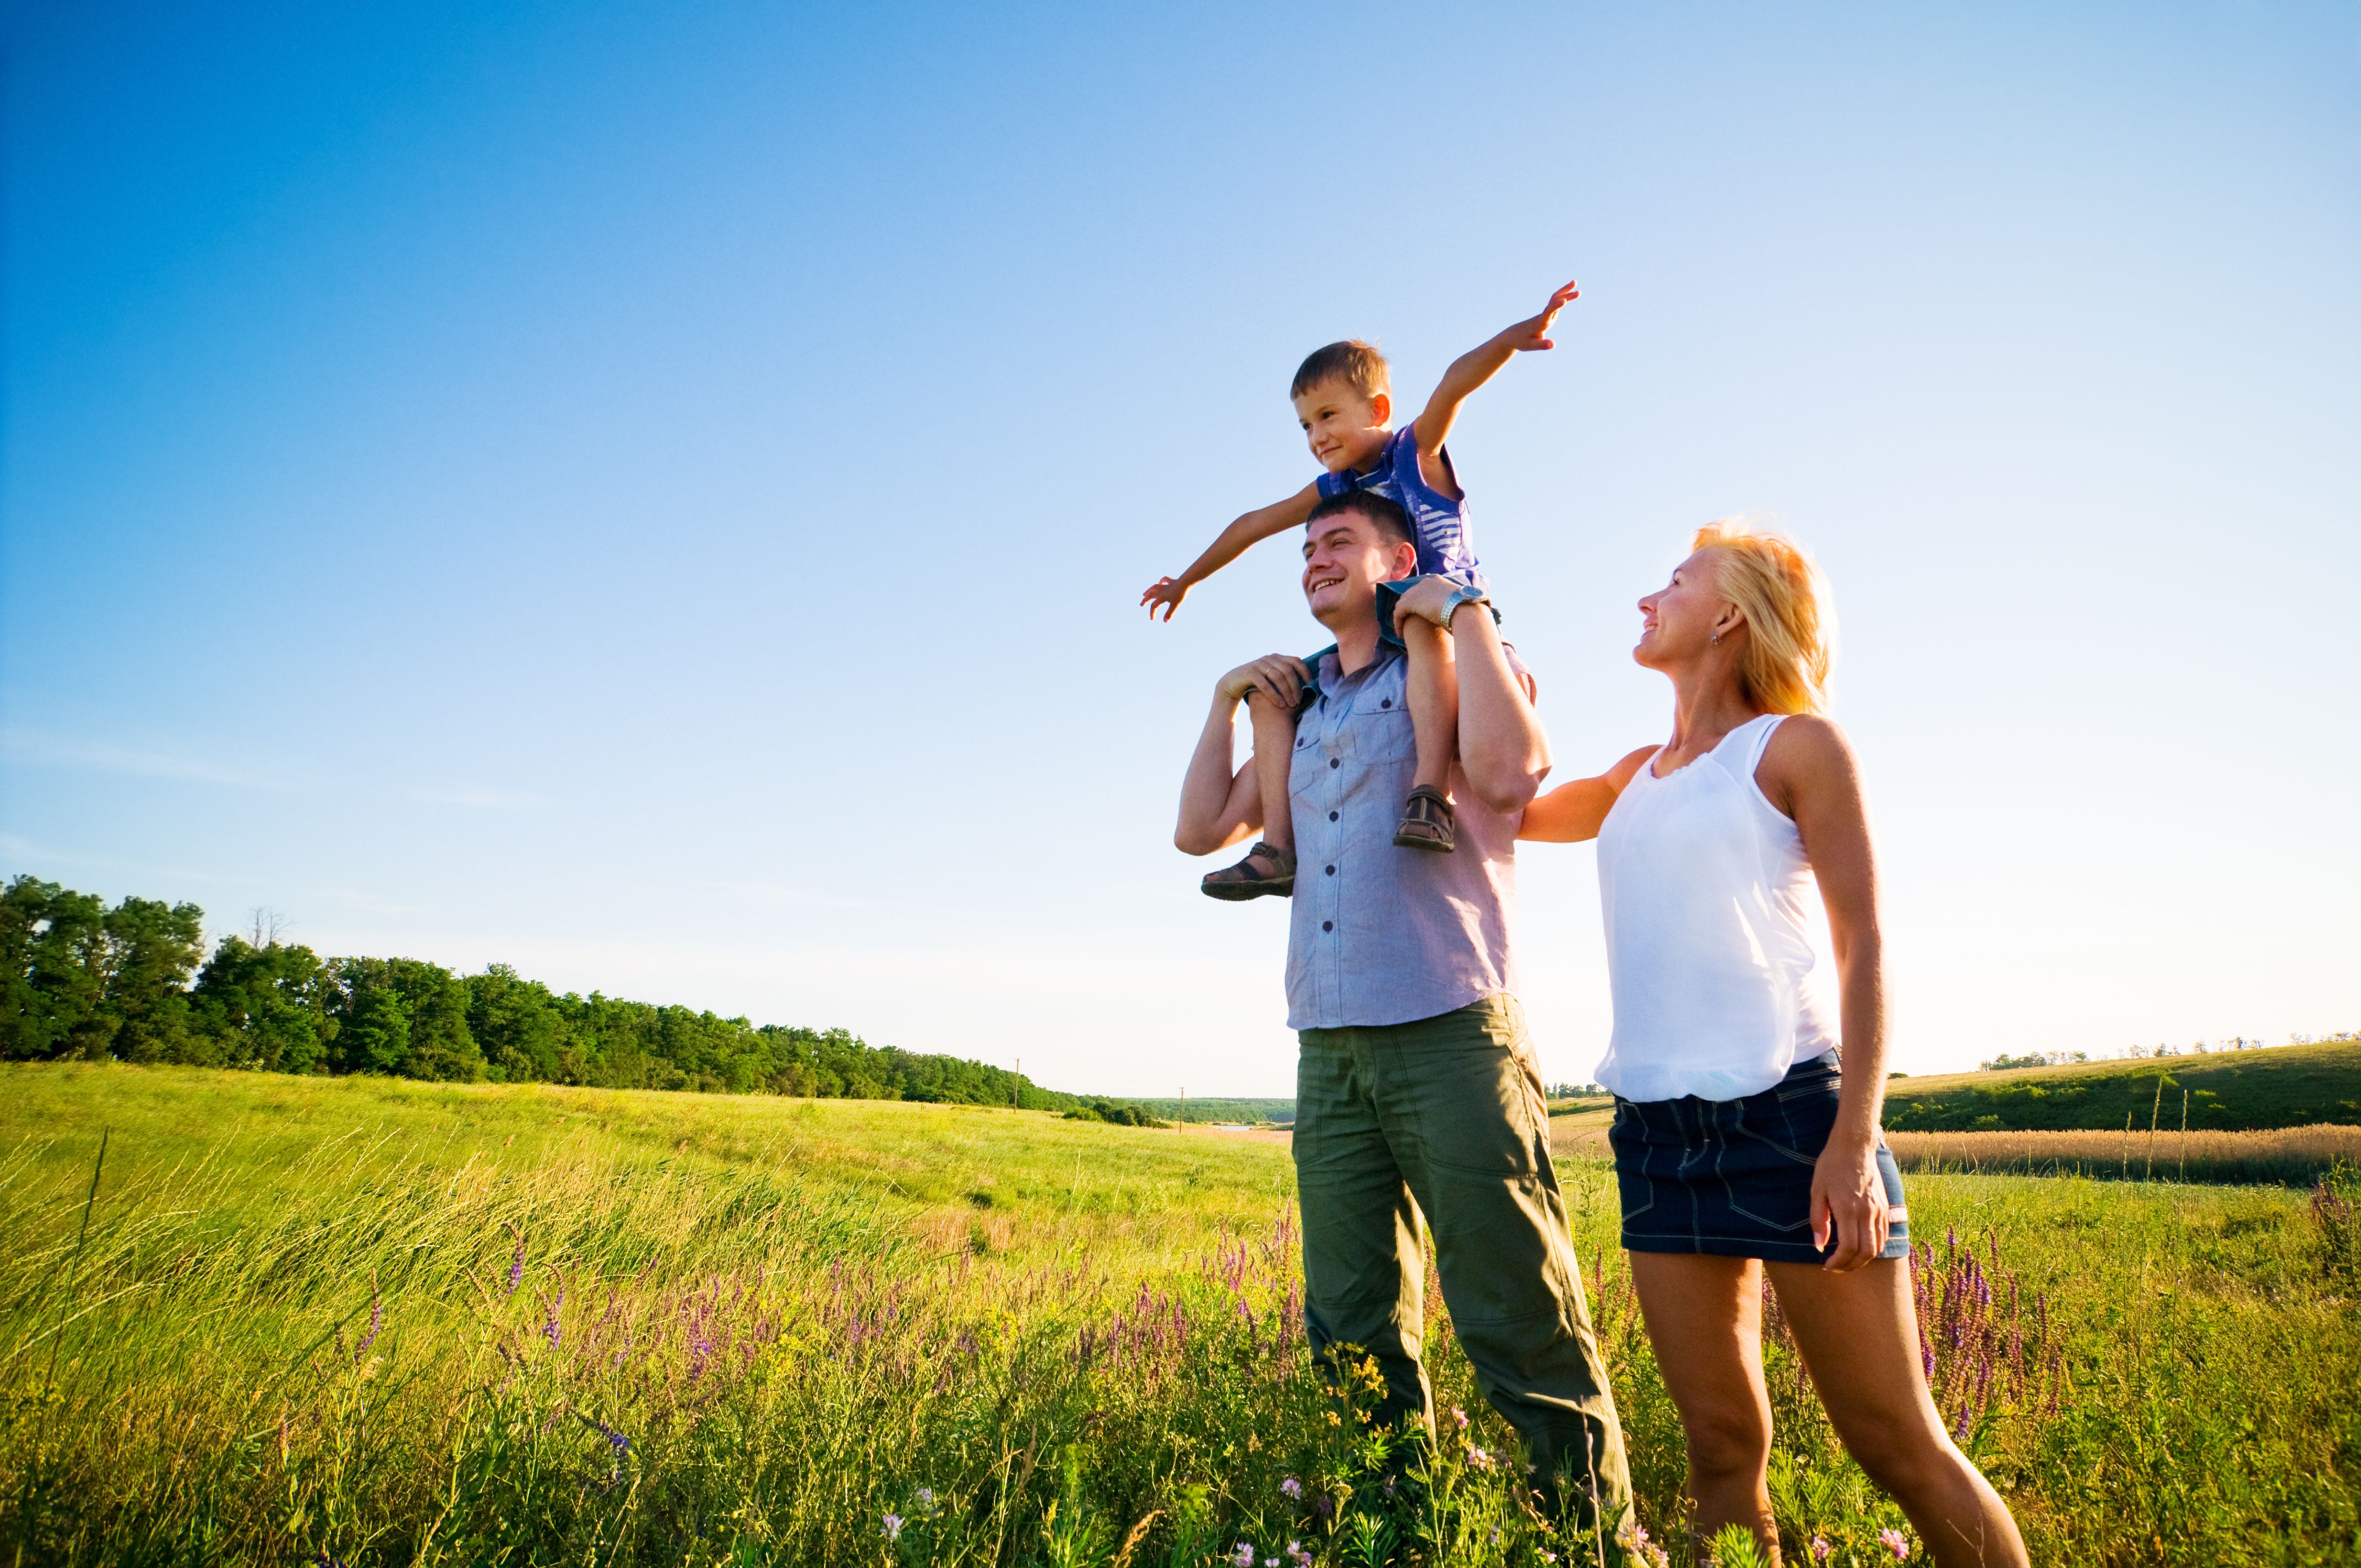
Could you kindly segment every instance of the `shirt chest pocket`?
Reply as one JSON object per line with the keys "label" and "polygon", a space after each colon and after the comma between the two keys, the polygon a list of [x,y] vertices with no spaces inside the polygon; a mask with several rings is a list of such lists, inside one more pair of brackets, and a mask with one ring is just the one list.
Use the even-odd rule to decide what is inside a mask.
{"label": "shirt chest pocket", "polygon": [[1290,794],[1301,795],[1317,790],[1344,768],[1360,772],[1415,759],[1415,729],[1400,694],[1363,697],[1364,707],[1342,714],[1308,717],[1300,728],[1290,764]]}
{"label": "shirt chest pocket", "polygon": [[1416,756],[1414,728],[1405,706],[1396,697],[1389,707],[1374,707],[1370,712],[1351,714],[1343,726],[1347,753],[1367,763],[1393,762]]}

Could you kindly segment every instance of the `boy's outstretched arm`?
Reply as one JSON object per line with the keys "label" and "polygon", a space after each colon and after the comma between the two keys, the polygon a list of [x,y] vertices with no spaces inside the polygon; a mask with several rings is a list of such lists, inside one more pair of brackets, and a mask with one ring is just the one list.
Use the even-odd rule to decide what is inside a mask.
{"label": "boy's outstretched arm", "polygon": [[1190,589],[1238,557],[1254,543],[1303,524],[1319,499],[1317,481],[1290,498],[1241,515],[1228,525],[1216,539],[1179,577],[1162,577],[1144,590],[1141,601],[1153,620],[1159,605],[1168,622]]}
{"label": "boy's outstretched arm", "polygon": [[[1415,436],[1422,460],[1433,460],[1441,449],[1464,400],[1495,375],[1516,352],[1546,350],[1555,346],[1548,334],[1555,315],[1579,294],[1577,284],[1570,281],[1554,292],[1540,313],[1510,326],[1452,362],[1414,425]],[[1426,477],[1431,484],[1439,476],[1430,468]]]}

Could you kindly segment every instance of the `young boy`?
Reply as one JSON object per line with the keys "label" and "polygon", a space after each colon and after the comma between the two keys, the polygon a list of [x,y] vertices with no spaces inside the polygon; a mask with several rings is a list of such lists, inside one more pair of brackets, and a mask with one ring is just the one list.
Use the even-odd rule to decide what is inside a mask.
{"label": "young boy", "polygon": [[[1180,577],[1161,577],[1141,596],[1152,620],[1160,605],[1168,621],[1191,589],[1258,541],[1303,525],[1319,500],[1361,488],[1400,503],[1416,527],[1419,575],[1446,575],[1473,600],[1488,596],[1470,533],[1464,497],[1444,444],[1464,399],[1492,378],[1516,352],[1550,349],[1553,319],[1579,291],[1571,281],[1553,293],[1541,313],[1507,329],[1453,362],[1415,422],[1394,431],[1389,368],[1377,349],[1357,340],[1332,344],[1313,353],[1297,371],[1290,392],[1312,455],[1327,472],[1293,497],[1237,517]],[[1456,684],[1449,640],[1434,624],[1414,616],[1395,629],[1392,604],[1418,577],[1379,588],[1380,624],[1385,640],[1404,647],[1410,662],[1408,690],[1419,766],[1393,842],[1402,847],[1449,853],[1455,846],[1455,826],[1446,788],[1455,753]],[[1295,716],[1257,690],[1248,696],[1257,781],[1264,806],[1262,839],[1239,864],[1206,875],[1201,886],[1208,895],[1230,901],[1291,893],[1295,870],[1288,783]]]}

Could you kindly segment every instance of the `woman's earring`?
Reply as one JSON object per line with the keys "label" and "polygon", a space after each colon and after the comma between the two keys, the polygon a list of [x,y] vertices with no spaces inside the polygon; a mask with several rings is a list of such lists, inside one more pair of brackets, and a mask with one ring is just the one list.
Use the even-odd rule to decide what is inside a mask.
{"label": "woman's earring", "polygon": [[1716,629],[1710,633],[1709,645],[1718,645],[1721,635],[1719,630]]}

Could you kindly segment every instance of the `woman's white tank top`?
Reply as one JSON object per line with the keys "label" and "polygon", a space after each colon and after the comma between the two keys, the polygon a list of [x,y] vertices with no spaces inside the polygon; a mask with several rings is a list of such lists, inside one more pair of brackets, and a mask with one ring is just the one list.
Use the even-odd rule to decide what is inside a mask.
{"label": "woman's white tank top", "polygon": [[1718,1102],[1758,1093],[1780,1080],[1793,1064],[1838,1046],[1838,1031],[1813,931],[1818,895],[1795,824],[1770,803],[1754,782],[1755,769],[1783,715],[1763,715],[1733,729],[1712,750],[1664,778],[1654,777],[1653,756],[1623,790],[1599,828],[1598,860],[1613,1008],[1613,1032],[1598,1080],[1625,1100],[1649,1102],[1695,1095]]}

